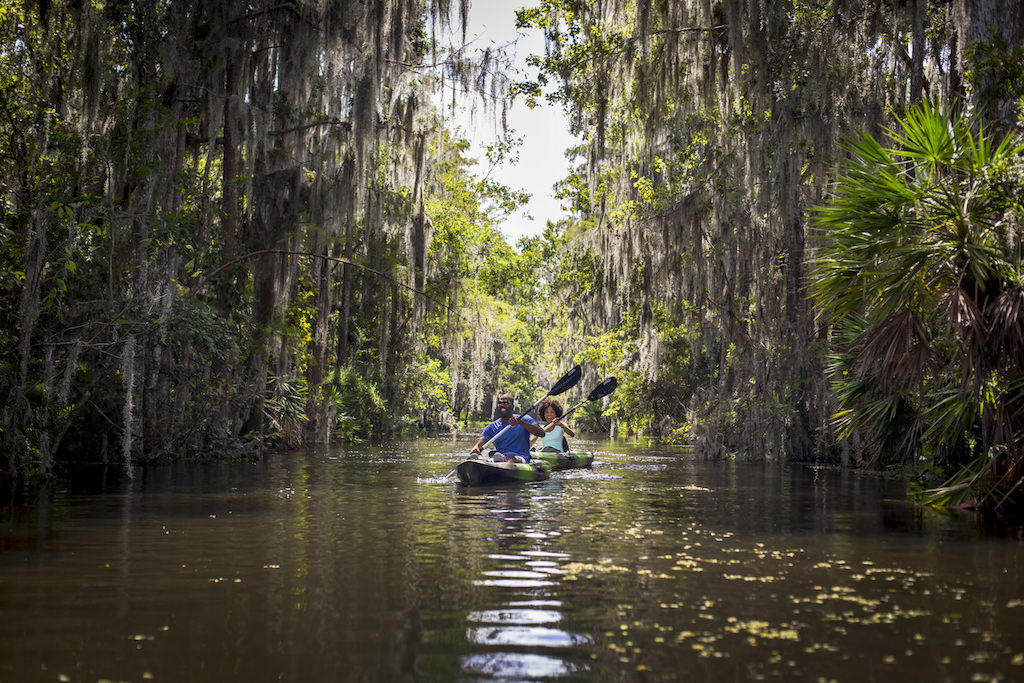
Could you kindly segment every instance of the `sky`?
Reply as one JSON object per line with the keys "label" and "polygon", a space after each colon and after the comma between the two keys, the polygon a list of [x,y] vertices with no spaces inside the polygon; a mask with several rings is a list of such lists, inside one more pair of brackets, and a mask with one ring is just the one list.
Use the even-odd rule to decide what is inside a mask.
{"label": "sky", "polygon": [[[532,196],[524,211],[508,217],[500,227],[507,240],[514,245],[520,237],[540,235],[549,220],[556,221],[563,216],[559,201],[553,197],[553,184],[569,175],[569,163],[564,154],[566,149],[579,143],[568,133],[568,124],[559,107],[551,105],[541,99],[538,107],[530,110],[520,98],[510,108],[507,121],[515,136],[523,139],[517,164],[504,164],[491,171],[491,178],[517,190],[524,190]],[[467,37],[472,46],[479,49],[506,44],[520,36],[515,47],[516,67],[526,71],[526,55],[543,53],[543,35],[536,29],[517,31],[515,27],[515,10],[528,4],[505,0],[474,0],[470,6]],[[481,161],[474,169],[481,175],[487,171],[484,148],[495,140],[494,124],[481,114],[473,120],[464,112],[455,117],[454,124],[462,126],[464,135],[474,144],[471,155]],[[533,219],[526,218],[523,213],[528,213]],[[535,69],[527,72],[535,76]]]}

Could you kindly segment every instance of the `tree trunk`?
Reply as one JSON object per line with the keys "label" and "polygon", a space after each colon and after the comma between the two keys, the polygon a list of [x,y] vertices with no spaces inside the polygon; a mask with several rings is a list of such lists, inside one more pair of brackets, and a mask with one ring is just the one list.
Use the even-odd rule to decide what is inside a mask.
{"label": "tree trunk", "polygon": [[921,100],[924,89],[924,65],[925,43],[926,39],[925,28],[928,0],[913,0],[913,14],[912,43],[913,47],[910,88],[910,98],[911,103]]}
{"label": "tree trunk", "polygon": [[349,157],[345,163],[342,176],[342,191],[347,193],[345,206],[346,210],[343,255],[346,262],[342,266],[341,317],[339,323],[337,346],[337,364],[342,365],[347,364],[349,355],[349,345],[353,268],[349,265],[354,253],[355,212],[358,195],[355,190],[354,158]]}
{"label": "tree trunk", "polygon": [[222,263],[227,263],[234,259],[237,251],[238,199],[237,189],[238,161],[238,146],[239,142],[236,138],[236,122],[238,118],[236,97],[238,67],[235,58],[228,54],[225,72],[224,122],[223,131],[223,186],[222,190],[223,208],[222,231],[223,235],[222,254]]}
{"label": "tree trunk", "polygon": [[[953,28],[961,43],[962,48],[957,55],[959,59],[958,70],[962,75],[967,67],[966,60],[969,54],[995,41],[1001,52],[1007,52],[1019,46],[1024,38],[1024,0],[955,0],[952,13]],[[1017,114],[1015,102],[1010,99],[1002,81],[1006,74],[996,69],[979,69],[976,63],[972,70],[975,75],[971,90],[977,109],[983,112],[988,124],[997,126],[999,130],[1010,130],[1015,126]]]}
{"label": "tree trunk", "polygon": [[[328,412],[321,390],[327,364],[326,354],[328,337],[328,326],[332,305],[331,294],[333,290],[331,262],[326,257],[313,266],[317,274],[316,307],[316,316],[312,325],[312,338],[310,344],[310,352],[311,358],[307,378],[308,393],[307,416],[309,427],[308,432],[313,443],[327,443],[329,439],[329,426],[324,423]],[[329,248],[325,246],[323,251],[324,256],[329,256]]]}

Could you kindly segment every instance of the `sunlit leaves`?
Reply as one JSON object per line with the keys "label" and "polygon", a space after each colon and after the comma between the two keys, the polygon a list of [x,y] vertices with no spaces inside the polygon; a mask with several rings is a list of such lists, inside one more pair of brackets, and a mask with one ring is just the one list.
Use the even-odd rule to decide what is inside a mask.
{"label": "sunlit leaves", "polygon": [[1024,214],[1021,166],[1024,138],[1010,135],[997,142],[975,123],[924,105],[910,109],[886,134],[885,141],[863,134],[849,145],[849,156],[826,204],[817,209],[817,222],[823,231],[810,285],[823,318],[834,325],[835,350],[830,368],[840,405],[835,418],[845,437],[863,429],[882,463],[925,453],[963,463],[972,434],[987,447],[1000,442],[1017,451],[1024,436],[1024,423],[1014,411],[1003,409],[1003,384],[1024,372],[1019,350],[1024,346],[1024,313],[1017,292],[1021,291],[1021,249],[1015,232]]}

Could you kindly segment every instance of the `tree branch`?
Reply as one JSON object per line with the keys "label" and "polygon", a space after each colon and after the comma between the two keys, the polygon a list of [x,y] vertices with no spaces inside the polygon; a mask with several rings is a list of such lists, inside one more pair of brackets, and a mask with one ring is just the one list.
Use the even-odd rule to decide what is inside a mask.
{"label": "tree branch", "polygon": [[283,3],[281,4],[248,12],[232,19],[227,22],[229,24],[245,20],[251,20],[257,18],[262,15],[282,11],[288,11],[314,28],[319,30],[319,25],[309,17],[303,15],[295,3]]}
{"label": "tree branch", "polygon": [[648,35],[670,34],[693,33],[710,32],[723,29],[728,26],[725,24],[708,27],[684,27],[673,29],[669,29],[657,30],[648,32]]}
{"label": "tree branch", "polygon": [[278,249],[265,249],[248,253],[237,257],[223,264],[205,276],[195,280],[189,288],[189,294],[194,296],[200,288],[216,275],[239,262],[260,256],[273,254],[297,256],[304,256],[326,260],[331,262],[345,264],[372,273],[405,289],[421,296],[462,318],[458,312],[424,292],[408,285],[380,271],[345,258],[325,255],[307,251],[284,250]]}
{"label": "tree branch", "polygon": [[272,135],[279,136],[295,132],[302,131],[321,126],[340,126],[346,128],[350,133],[351,129],[351,122],[339,120],[330,120],[326,121],[318,121],[302,124],[290,128],[268,131]]}

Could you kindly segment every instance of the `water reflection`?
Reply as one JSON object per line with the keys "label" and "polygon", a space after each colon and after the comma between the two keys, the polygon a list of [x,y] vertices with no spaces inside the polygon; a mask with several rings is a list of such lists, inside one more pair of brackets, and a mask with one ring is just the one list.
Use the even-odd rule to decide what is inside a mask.
{"label": "water reflection", "polygon": [[549,481],[503,489],[464,491],[445,478],[462,446],[426,440],[379,450],[361,444],[339,451],[288,454],[253,462],[143,469],[129,482],[113,468],[26,495],[14,492],[0,506],[0,680],[205,680],[228,681],[545,679],[852,680],[1024,680],[1024,549],[1019,528],[1004,522],[990,529],[971,515],[937,515],[906,504],[901,482],[804,467],[773,467],[692,461],[682,453],[624,444],[604,446],[593,470],[558,474]]}
{"label": "water reflection", "polygon": [[[559,590],[559,576],[566,572],[560,566],[570,561],[570,554],[547,549],[548,545],[561,537],[560,503],[561,483],[548,482],[542,485],[462,494],[474,497],[462,500],[480,506],[478,517],[497,525],[498,533],[490,538],[496,548],[485,556],[488,562],[480,571],[483,578],[476,579],[473,584],[489,589],[485,599],[491,606],[487,609],[470,612],[467,616],[466,638],[469,643],[496,652],[486,652],[462,659],[464,673],[514,679],[555,678],[587,670],[585,665],[552,655],[537,655],[536,650],[574,649],[592,642],[589,637],[555,626],[565,619],[561,611],[562,601],[551,597]],[[519,652],[508,650],[519,647]]]}
{"label": "water reflection", "polygon": [[507,588],[539,588],[556,585],[551,581],[540,580],[524,578],[519,579],[513,578],[503,578],[501,579],[490,579],[474,581],[474,584],[480,586],[491,586]]}
{"label": "water reflection", "polygon": [[485,675],[509,680],[556,678],[583,671],[585,668],[554,657],[523,653],[500,652],[468,656],[462,659],[462,668],[465,673],[473,675]]}
{"label": "water reflection", "polygon": [[[490,610],[479,612],[471,612],[467,617],[468,622],[520,624],[542,624],[558,622],[562,619],[561,612],[553,610],[513,608],[511,604],[509,609]],[[525,601],[534,605],[538,603],[549,606],[554,605],[561,606],[559,601]],[[517,602],[516,605],[522,605],[524,602]]]}
{"label": "water reflection", "polygon": [[506,625],[502,627],[490,625],[484,627],[470,628],[467,632],[467,639],[472,643],[483,645],[516,645],[524,647],[569,647],[579,644],[589,642],[589,638],[552,628],[526,626]]}

